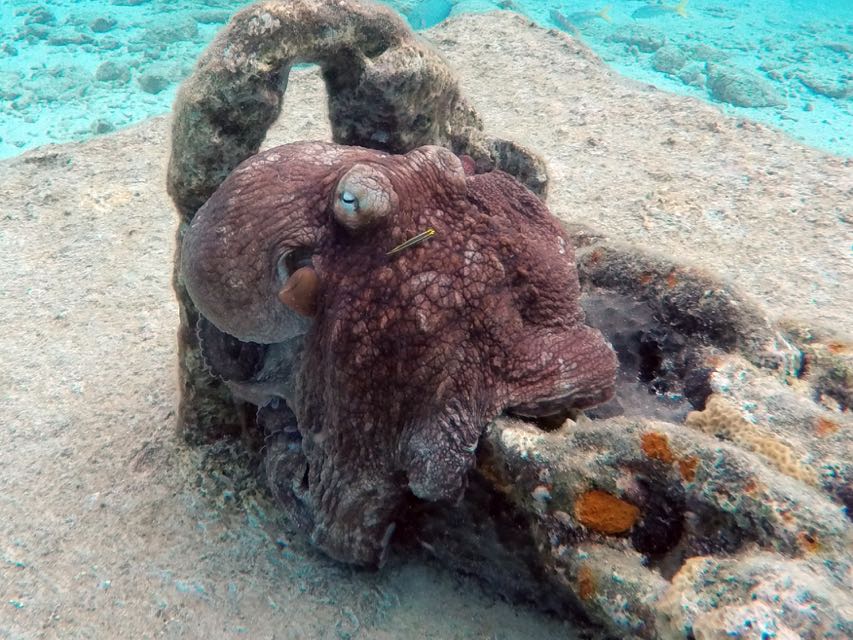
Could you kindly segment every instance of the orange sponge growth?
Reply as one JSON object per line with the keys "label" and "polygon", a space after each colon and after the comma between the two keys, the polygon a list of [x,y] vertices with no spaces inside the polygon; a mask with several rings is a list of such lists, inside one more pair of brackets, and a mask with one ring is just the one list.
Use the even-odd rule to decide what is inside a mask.
{"label": "orange sponge growth", "polygon": [[577,593],[582,600],[588,600],[595,595],[595,579],[592,571],[590,567],[586,565],[582,565],[579,570],[578,577]]}
{"label": "orange sponge growth", "polygon": [[639,517],[640,512],[637,507],[606,492],[598,490],[591,490],[580,496],[575,503],[574,510],[575,516],[585,527],[610,536],[625,533],[630,530]]}
{"label": "orange sponge growth", "polygon": [[838,431],[839,425],[837,422],[820,416],[816,422],[815,429],[816,434],[820,437],[826,437]]}
{"label": "orange sponge growth", "polygon": [[644,453],[650,458],[659,460],[665,463],[672,463],[675,458],[669,446],[668,439],[666,435],[654,432],[643,433],[641,440],[641,445]]}
{"label": "orange sponge growth", "polygon": [[689,482],[693,481],[695,477],[698,464],[698,458],[692,456],[679,460],[679,469],[683,479]]}

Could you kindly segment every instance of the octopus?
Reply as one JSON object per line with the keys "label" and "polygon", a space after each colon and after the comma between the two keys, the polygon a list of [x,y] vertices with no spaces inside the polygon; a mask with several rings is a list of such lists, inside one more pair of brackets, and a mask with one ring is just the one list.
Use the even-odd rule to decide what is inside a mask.
{"label": "octopus", "polygon": [[235,394],[258,405],[258,422],[284,446],[271,447],[287,464],[267,464],[277,497],[293,503],[314,543],[337,560],[368,566],[380,566],[407,499],[456,501],[463,495],[480,436],[490,421],[503,412],[539,419],[606,402],[614,392],[617,359],[601,332],[585,324],[572,242],[543,202],[511,176],[498,170],[477,174],[473,161],[436,146],[423,146],[401,156],[364,148],[312,142],[289,144],[257,154],[239,165],[197,213],[182,238],[181,278],[202,317],[207,342],[234,356],[225,370]]}

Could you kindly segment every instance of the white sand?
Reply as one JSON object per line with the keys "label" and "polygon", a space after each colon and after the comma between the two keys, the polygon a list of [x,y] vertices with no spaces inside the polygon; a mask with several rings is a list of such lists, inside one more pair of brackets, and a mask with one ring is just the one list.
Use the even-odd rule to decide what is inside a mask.
{"label": "white sand", "polygon": [[[487,638],[574,637],[567,627],[533,612],[484,597],[471,582],[398,557],[383,574],[370,574],[335,565],[307,548],[262,496],[233,490],[246,484],[224,476],[179,441],[174,429],[176,306],[170,285],[175,215],[164,189],[169,122],[162,117],[92,142],[44,148],[0,164],[0,418],[0,470],[0,638]],[[734,280],[776,314],[803,317],[839,328],[849,327],[853,298],[853,164],[805,147],[764,127],[727,120],[711,107],[620,80],[608,73],[590,52],[563,36],[527,27],[523,19],[504,14],[462,17],[429,34],[460,73],[465,90],[484,116],[489,130],[532,146],[547,158],[553,179],[550,204],[556,214],[598,226],[615,238],[640,243],[707,266]],[[309,72],[292,75],[282,124],[270,138],[280,141],[326,136],[319,78]]]}

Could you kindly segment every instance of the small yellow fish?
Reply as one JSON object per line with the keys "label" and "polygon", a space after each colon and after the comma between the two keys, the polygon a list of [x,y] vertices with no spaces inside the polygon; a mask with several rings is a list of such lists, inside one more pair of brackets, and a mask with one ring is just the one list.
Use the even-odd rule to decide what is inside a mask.
{"label": "small yellow fish", "polygon": [[551,20],[565,31],[571,34],[576,34],[578,30],[575,24],[583,24],[595,19],[601,19],[609,23],[613,23],[609,13],[612,6],[608,4],[598,11],[583,11],[572,13],[567,17],[562,14],[556,9],[552,9],[550,13]]}
{"label": "small yellow fish", "polygon": [[406,249],[414,246],[434,236],[436,232],[433,228],[429,228],[426,230],[418,234],[398,245],[385,254],[389,256],[394,255]]}
{"label": "small yellow fish", "polygon": [[636,10],[631,14],[632,18],[639,19],[646,19],[657,18],[667,14],[674,13],[684,18],[688,18],[687,8],[688,0],[682,0],[675,5],[652,4],[648,4],[641,7]]}

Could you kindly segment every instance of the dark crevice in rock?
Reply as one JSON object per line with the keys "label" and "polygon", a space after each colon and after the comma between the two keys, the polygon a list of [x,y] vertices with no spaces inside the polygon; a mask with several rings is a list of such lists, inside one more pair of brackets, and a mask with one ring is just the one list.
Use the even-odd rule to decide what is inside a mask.
{"label": "dark crevice in rock", "polygon": [[589,627],[590,622],[577,602],[567,595],[565,587],[554,583],[554,578],[544,573],[537,559],[537,544],[529,516],[520,511],[507,494],[494,491],[494,471],[489,468],[489,451],[480,449],[478,468],[470,474],[464,500],[454,504],[444,502],[432,503],[411,498],[402,514],[402,520],[395,534],[395,545],[400,552],[407,553],[419,549],[429,557],[464,574],[477,577],[486,590],[511,602],[521,602]]}
{"label": "dark crevice in rock", "polygon": [[619,359],[616,396],[613,400],[587,412],[591,418],[602,418],[617,415],[637,415],[680,422],[691,408],[686,395],[684,377],[692,372],[686,366],[692,348],[686,335],[662,324],[648,305],[631,297],[602,289],[593,289],[585,292],[581,300],[590,325],[600,330],[612,345]]}
{"label": "dark crevice in rock", "polygon": [[681,540],[684,528],[685,499],[684,492],[680,484],[656,482],[640,479],[640,483],[645,491],[645,500],[643,505],[641,518],[631,531],[631,543],[637,551],[651,557],[659,557],[675,548]]}
{"label": "dark crevice in rock", "polygon": [[210,373],[214,376],[224,381],[235,381],[242,382],[250,380],[253,376],[261,370],[267,349],[265,345],[254,343],[243,342],[219,330],[208,320],[203,316],[199,315],[197,326],[197,334],[201,354]]}

